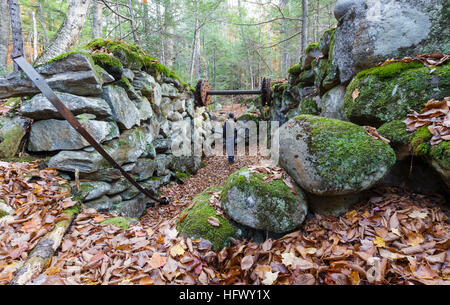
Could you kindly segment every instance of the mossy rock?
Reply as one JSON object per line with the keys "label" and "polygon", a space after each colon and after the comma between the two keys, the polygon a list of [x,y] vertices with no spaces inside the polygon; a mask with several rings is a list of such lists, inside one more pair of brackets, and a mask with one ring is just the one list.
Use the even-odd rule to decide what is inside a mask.
{"label": "mossy rock", "polygon": [[263,180],[269,176],[266,174],[250,172],[247,168],[243,168],[229,176],[225,184],[221,196],[221,202],[223,210],[230,218],[239,223],[254,229],[277,233],[281,233],[290,231],[296,228],[303,222],[307,212],[307,205],[305,197],[301,189],[295,186],[295,195],[282,179],[278,179],[268,182]]}
{"label": "mossy rock", "polygon": [[[214,250],[219,250],[226,246],[229,242],[229,238],[235,235],[235,230],[227,219],[217,215],[215,208],[211,206],[209,202],[212,192],[221,191],[222,187],[209,187],[205,191],[194,198],[195,204],[190,209],[186,209],[181,212],[180,215],[187,215],[177,224],[177,229],[181,235],[193,238],[202,238],[208,240],[212,243]],[[220,223],[219,227],[212,226],[208,221],[208,217],[214,217],[218,219]]]}
{"label": "mossy rock", "polygon": [[380,135],[390,140],[392,144],[397,145],[408,145],[411,139],[412,134],[407,131],[405,123],[401,120],[395,120],[384,124],[377,130]]}
{"label": "mossy rock", "polygon": [[312,64],[312,70],[315,76],[314,81],[314,85],[318,87],[319,89],[322,85],[322,83],[326,76],[329,68],[329,60],[325,59],[322,58],[317,61],[313,61]]}
{"label": "mossy rock", "polygon": [[321,111],[316,101],[313,97],[308,97],[301,100],[298,107],[298,113],[301,114],[318,115]]}
{"label": "mossy rock", "polygon": [[[450,63],[441,66],[431,67],[425,67],[421,63],[415,62],[406,63],[398,62],[362,71],[353,79],[347,88],[346,94],[344,100],[344,109],[349,120],[354,123],[362,125],[367,125],[378,127],[391,121],[404,119],[412,110],[419,111],[423,109],[427,101],[432,98],[440,100],[447,96],[450,96]],[[360,92],[354,100],[353,95],[356,89]]]}
{"label": "mossy rock", "polygon": [[288,69],[288,73],[294,76],[295,76],[299,75],[302,71],[302,65],[300,64],[296,64],[292,66]]}
{"label": "mossy rock", "polygon": [[363,127],[347,122],[334,119],[309,115],[300,115],[290,120],[280,127],[280,142],[279,163],[294,179],[304,190],[313,194],[331,196],[342,195],[356,193],[369,188],[382,179],[396,161],[395,153],[389,145],[368,135]]}
{"label": "mossy rock", "polygon": [[444,141],[437,145],[430,145],[429,141],[432,137],[431,133],[428,129],[428,125],[420,128],[416,131],[412,137],[411,142],[411,146],[413,154],[423,157],[439,174],[449,189],[450,189],[450,141]]}
{"label": "mossy rock", "polygon": [[[123,66],[132,70],[142,70],[156,77],[160,74],[163,74],[167,77],[178,80],[184,88],[189,88],[189,84],[182,81],[178,75],[160,63],[157,58],[145,55],[145,52],[139,47],[135,45],[123,43],[122,41],[99,38],[96,38],[87,44],[85,47],[91,51],[99,49],[103,47],[113,54],[122,64]],[[116,62],[112,64],[116,65]]]}
{"label": "mossy rock", "polygon": [[318,50],[319,48],[319,42],[314,42],[316,43],[312,43],[307,46],[305,50],[305,54],[307,54],[312,51],[314,50]]}
{"label": "mossy rock", "polygon": [[92,55],[95,64],[103,68],[117,80],[121,79],[123,71],[123,65],[120,60],[115,57],[105,53],[96,53]]}
{"label": "mossy rock", "polygon": [[0,117],[0,158],[10,158],[15,156],[18,151],[20,143],[26,132],[24,126],[24,120],[17,117],[12,118]]}
{"label": "mossy rock", "polygon": [[257,123],[262,119],[258,116],[254,114],[250,113],[246,113],[237,118],[237,121],[253,121]]}

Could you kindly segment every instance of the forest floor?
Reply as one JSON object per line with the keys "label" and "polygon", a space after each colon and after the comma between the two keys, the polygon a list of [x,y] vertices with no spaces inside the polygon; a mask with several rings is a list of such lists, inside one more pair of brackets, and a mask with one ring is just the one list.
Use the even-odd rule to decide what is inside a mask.
{"label": "forest floor", "polygon": [[[277,240],[268,239],[260,245],[249,241],[233,241],[233,245],[219,252],[211,250],[210,241],[179,236],[176,227],[180,211],[192,202],[193,197],[209,186],[222,184],[230,173],[242,167],[259,163],[259,158],[242,158],[230,166],[224,156],[205,159],[206,166],[182,184],[173,184],[162,188],[162,194],[171,198],[171,205],[150,209],[140,221],[125,230],[115,226],[100,223],[115,215],[103,214],[91,209],[83,209],[75,219],[54,256],[43,273],[34,280],[34,284],[285,284],[450,284],[450,256],[449,211],[443,204],[444,199],[437,196],[424,196],[390,188],[380,188],[367,193],[365,198],[350,211],[340,217],[327,217],[311,214],[300,229]],[[0,224],[0,284],[10,284],[16,271],[21,267],[40,237],[50,230],[56,222],[64,218],[63,209],[74,204],[62,186],[66,183],[53,168],[39,170],[38,163],[12,163],[0,162],[0,197],[16,209],[12,222]]]}

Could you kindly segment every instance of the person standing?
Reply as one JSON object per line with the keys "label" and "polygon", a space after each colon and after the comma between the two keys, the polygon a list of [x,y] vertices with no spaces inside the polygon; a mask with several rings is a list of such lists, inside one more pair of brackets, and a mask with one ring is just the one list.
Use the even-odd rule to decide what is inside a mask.
{"label": "person standing", "polygon": [[226,143],[226,150],[228,157],[229,164],[235,163],[234,162],[234,156],[235,136],[235,126],[234,115],[235,114],[231,113],[229,115],[229,119],[225,122],[224,127],[223,133],[225,137]]}

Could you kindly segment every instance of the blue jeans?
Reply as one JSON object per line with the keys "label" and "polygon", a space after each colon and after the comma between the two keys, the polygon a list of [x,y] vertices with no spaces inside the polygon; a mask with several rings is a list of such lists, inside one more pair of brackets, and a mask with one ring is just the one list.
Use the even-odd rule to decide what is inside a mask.
{"label": "blue jeans", "polygon": [[229,163],[234,163],[234,156],[228,156],[228,159]]}

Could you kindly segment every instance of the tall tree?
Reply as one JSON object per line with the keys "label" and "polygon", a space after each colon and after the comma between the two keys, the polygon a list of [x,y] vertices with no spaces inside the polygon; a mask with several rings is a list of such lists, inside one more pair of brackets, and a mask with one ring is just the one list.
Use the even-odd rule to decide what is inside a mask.
{"label": "tall tree", "polygon": [[0,0],[0,74],[1,74],[7,71],[7,63],[9,47],[10,35],[10,19],[8,5],[7,0]]}
{"label": "tall tree", "polygon": [[[24,44],[22,28],[22,24],[20,14],[20,10],[19,5],[17,0],[8,0],[10,15],[11,25],[12,31],[13,51],[13,55],[16,56],[24,55]],[[19,68],[17,64],[14,63],[14,72],[18,72]]]}
{"label": "tall tree", "polygon": [[55,37],[41,55],[37,59],[35,63],[37,64],[41,64],[62,53],[69,51],[75,44],[77,42],[82,30],[85,20],[88,11],[92,0],[71,0],[66,17],[62,25],[58,31]]}
{"label": "tall tree", "polygon": [[300,50],[299,54],[300,53],[301,55],[306,48],[308,41],[308,0],[302,0],[302,25]]}

